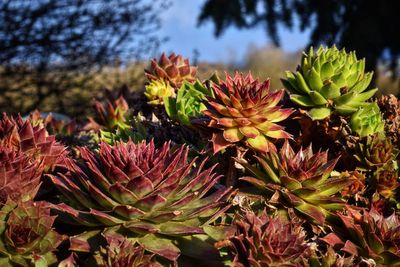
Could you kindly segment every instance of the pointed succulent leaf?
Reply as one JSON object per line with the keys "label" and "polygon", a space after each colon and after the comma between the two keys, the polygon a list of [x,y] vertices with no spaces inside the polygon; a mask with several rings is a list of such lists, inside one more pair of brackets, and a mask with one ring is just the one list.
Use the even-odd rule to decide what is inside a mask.
{"label": "pointed succulent leaf", "polygon": [[329,102],[327,102],[327,101],[319,92],[315,91],[310,91],[309,95],[311,99],[315,104],[316,105],[323,105]]}
{"label": "pointed succulent leaf", "polygon": [[356,83],[351,89],[353,91],[358,94],[364,92],[368,87],[371,82],[373,75],[373,73],[372,72],[365,74],[365,78]]}
{"label": "pointed succulent leaf", "polygon": [[142,245],[145,249],[153,253],[161,256],[171,261],[176,261],[180,254],[180,252],[179,248],[174,245],[172,241],[153,234],[149,234],[143,237],[139,238],[138,239],[138,243]]}
{"label": "pointed succulent leaf", "polygon": [[364,102],[369,99],[373,96],[375,95],[375,94],[378,90],[378,88],[376,88],[367,91],[363,93],[361,93],[355,96],[353,100],[352,98],[352,102]]}
{"label": "pointed succulent leaf", "polygon": [[341,93],[340,92],[340,88],[335,85],[334,83],[329,82],[322,86],[322,87],[320,91],[321,95],[324,96],[325,99],[334,99],[340,97]]}
{"label": "pointed succulent leaf", "polygon": [[311,90],[319,92],[323,85],[323,83],[319,74],[314,68],[311,68],[308,72],[306,77]]}
{"label": "pointed succulent leaf", "polygon": [[303,203],[295,207],[296,210],[305,216],[305,217],[310,219],[311,221],[312,222],[321,225],[323,225],[326,217],[325,210],[317,206],[311,205],[307,203]]}
{"label": "pointed succulent leaf", "polygon": [[315,104],[311,99],[309,96],[306,96],[293,94],[291,95],[290,96],[291,100],[295,103],[301,106],[310,107],[316,106],[315,105]]}
{"label": "pointed succulent leaf", "polygon": [[313,108],[307,113],[312,120],[322,120],[330,116],[331,112],[331,109],[325,107],[321,107],[319,108]]}
{"label": "pointed succulent leaf", "polygon": [[311,90],[309,86],[307,84],[303,77],[303,75],[301,73],[297,72],[296,74],[296,78],[298,86],[299,89],[304,92],[308,94],[309,94]]}

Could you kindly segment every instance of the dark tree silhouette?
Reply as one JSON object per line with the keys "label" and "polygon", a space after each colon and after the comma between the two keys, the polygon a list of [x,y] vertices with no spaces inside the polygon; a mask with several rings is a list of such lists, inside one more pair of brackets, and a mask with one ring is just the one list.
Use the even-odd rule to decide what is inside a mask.
{"label": "dark tree silhouette", "polygon": [[386,0],[268,0],[206,0],[199,17],[199,24],[211,19],[215,26],[215,35],[220,36],[227,27],[234,26],[240,28],[249,28],[260,25],[265,27],[269,36],[274,43],[278,45],[286,40],[280,40],[277,30],[277,25],[283,25],[292,30],[296,17],[300,22],[300,31],[310,28],[312,32],[309,45],[325,44],[329,45],[336,44],[341,47],[345,47],[350,50],[356,50],[359,56],[367,58],[367,68],[372,69],[376,67],[378,59],[389,59],[389,65],[394,71],[400,54],[399,13],[400,7],[400,1]]}
{"label": "dark tree silhouette", "polygon": [[[17,109],[23,112],[38,107],[49,97],[56,96],[57,108],[63,112],[63,96],[72,87],[84,84],[84,74],[98,70],[102,67],[117,61],[122,62],[135,60],[154,52],[161,40],[156,34],[160,24],[158,15],[166,6],[166,1],[160,0],[153,1],[137,0],[34,0],[0,0],[0,107],[4,110]],[[21,94],[22,100],[13,98],[14,93]],[[8,83],[11,79],[14,83],[11,87]]]}

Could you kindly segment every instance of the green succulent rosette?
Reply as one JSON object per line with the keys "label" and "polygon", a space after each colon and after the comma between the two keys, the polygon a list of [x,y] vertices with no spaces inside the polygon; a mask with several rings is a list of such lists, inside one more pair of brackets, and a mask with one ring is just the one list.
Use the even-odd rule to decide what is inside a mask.
{"label": "green succulent rosette", "polygon": [[358,169],[365,171],[369,170],[374,171],[381,168],[391,164],[395,162],[397,157],[399,154],[399,149],[394,145],[390,139],[385,136],[383,132],[381,132],[374,135],[370,135],[365,138],[364,142],[360,142],[357,147],[357,152],[354,156],[359,163]]}
{"label": "green succulent rosette", "polygon": [[368,103],[359,108],[351,117],[350,122],[350,126],[353,132],[357,133],[361,137],[363,137],[377,133],[384,132],[384,122],[382,118],[382,115],[378,106],[376,103]]}
{"label": "green succulent rosette", "polygon": [[308,114],[313,120],[321,120],[330,116],[332,112],[342,115],[350,115],[357,111],[366,101],[372,97],[378,89],[367,90],[373,76],[373,72],[365,72],[365,59],[357,59],[355,52],[346,53],[345,49],[339,50],[334,46],[330,48],[320,47],[315,53],[312,46],[308,53],[303,53],[301,64],[298,67],[296,72],[286,71],[286,78],[282,81],[287,90],[291,93],[290,97],[293,102],[309,111]]}
{"label": "green succulent rosette", "polygon": [[65,238],[53,230],[52,226],[56,216],[50,216],[50,210],[48,206],[45,202],[32,202],[32,201],[16,203],[10,200],[3,207],[0,211],[0,266],[36,266],[44,267],[56,263],[57,259],[54,253],[56,249]]}
{"label": "green succulent rosette", "polygon": [[108,144],[112,145],[119,141],[127,142],[130,140],[135,143],[138,143],[146,139],[149,135],[149,134],[143,122],[143,118],[140,114],[133,118],[131,122],[132,126],[125,128],[118,128],[114,131],[100,130],[100,139]]}
{"label": "green succulent rosette", "polygon": [[148,100],[148,104],[155,106],[164,104],[163,103],[164,96],[165,97],[175,96],[175,92],[173,87],[167,82],[163,80],[153,80],[147,85],[146,85],[144,93]]}
{"label": "green succulent rosette", "polygon": [[201,112],[207,108],[203,103],[205,96],[212,96],[212,92],[198,80],[194,83],[184,82],[180,88],[178,89],[176,97],[164,97],[164,104],[167,115],[173,120],[183,124],[187,126],[191,126],[190,118],[197,117],[202,114]]}

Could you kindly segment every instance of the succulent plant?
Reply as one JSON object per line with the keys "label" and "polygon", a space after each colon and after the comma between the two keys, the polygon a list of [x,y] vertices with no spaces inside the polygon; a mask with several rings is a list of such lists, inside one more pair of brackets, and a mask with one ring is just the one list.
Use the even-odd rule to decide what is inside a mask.
{"label": "succulent plant", "polygon": [[302,266],[302,261],[310,255],[311,249],[306,240],[306,234],[299,225],[293,224],[278,217],[269,217],[265,211],[259,215],[249,211],[245,211],[244,215],[234,223],[237,229],[235,235],[229,238],[227,241],[223,242],[221,246],[227,249],[232,258],[232,262],[231,266],[239,267],[256,266]]}
{"label": "succulent plant", "polygon": [[53,134],[65,136],[72,136],[77,133],[78,129],[77,130],[77,125],[75,121],[66,122],[62,120],[57,120],[53,118],[55,117],[50,116],[51,114],[45,119],[49,121],[48,122],[46,126],[46,129],[50,132],[48,133]]}
{"label": "succulent plant", "polygon": [[92,130],[99,131],[101,130],[112,131],[116,129],[125,129],[130,127],[128,123],[128,115],[129,107],[126,101],[123,96],[121,96],[111,103],[108,99],[105,104],[98,101],[96,101],[94,107],[95,107],[96,115],[94,118],[90,117],[89,122],[85,127],[86,130]]}
{"label": "succulent plant", "polygon": [[162,267],[163,265],[154,260],[154,254],[145,254],[145,250],[142,246],[135,244],[127,239],[111,238],[107,238],[107,247],[101,249],[95,257],[97,266],[110,267]]}
{"label": "succulent plant", "polygon": [[311,250],[312,254],[308,260],[307,265],[305,266],[314,267],[346,267],[359,266],[354,264],[354,257],[350,256],[349,257],[345,257],[336,253],[334,249],[331,247],[329,245],[325,253],[321,253],[321,251],[318,253],[323,255],[318,256],[315,250]]}
{"label": "succulent plant", "polygon": [[35,126],[39,125],[45,128],[50,134],[67,136],[71,136],[77,133],[77,125],[75,121],[73,120],[68,120],[58,119],[51,113],[45,114],[47,113],[42,113],[37,110],[36,110],[30,114],[29,118],[34,127]]}
{"label": "succulent plant", "polygon": [[291,138],[291,135],[284,131],[285,128],[275,123],[285,120],[293,113],[293,109],[284,109],[277,105],[284,95],[284,90],[280,90],[273,93],[269,92],[269,80],[260,83],[252,77],[250,73],[245,76],[237,72],[233,78],[226,74],[226,80],[212,86],[212,92],[214,96],[206,96],[204,103],[208,108],[202,112],[208,117],[206,121],[209,128],[216,128],[212,138],[214,152],[217,152],[240,141],[244,141],[254,149],[265,152],[276,149],[271,139]]}
{"label": "succulent plant", "polygon": [[163,80],[169,83],[172,87],[176,89],[182,86],[182,83],[185,81],[194,83],[197,71],[197,67],[192,66],[189,64],[189,60],[184,58],[180,55],[175,55],[175,53],[170,54],[168,57],[163,53],[158,61],[158,63],[156,59],[152,59],[151,63],[151,67],[149,70],[145,70],[145,73],[149,81],[158,80]]}
{"label": "succulent plant", "polygon": [[209,89],[198,81],[193,84],[184,82],[182,86],[178,89],[176,97],[171,97],[165,98],[164,105],[168,116],[173,120],[181,123],[187,126],[191,125],[190,119],[194,117],[200,116],[202,111],[206,109],[206,106],[202,102],[205,98],[205,96],[213,96]]}
{"label": "succulent plant", "polygon": [[343,115],[351,115],[370,98],[374,95],[377,89],[367,90],[373,76],[372,72],[365,73],[365,59],[358,60],[354,52],[347,53],[344,49],[339,50],[334,46],[330,48],[325,48],[321,46],[315,53],[312,46],[307,54],[303,53],[301,64],[298,67],[296,73],[286,72],[286,80],[282,80],[284,85],[291,93],[290,97],[293,102],[309,110],[308,115],[314,120],[320,120],[326,118],[333,112]]}
{"label": "succulent plant", "polygon": [[358,145],[358,153],[353,156],[360,162],[359,168],[363,170],[375,170],[389,164],[393,163],[396,159],[400,151],[392,144],[391,140],[387,138],[382,134],[368,135],[364,142],[360,142]]}
{"label": "succulent plant", "polygon": [[81,149],[82,160],[83,164],[79,165],[71,160],[65,159],[69,172],[50,176],[54,184],[69,201],[73,203],[74,208],[63,203],[54,206],[55,209],[67,222],[89,226],[111,227],[115,226],[116,231],[121,228],[129,230],[146,250],[153,252],[171,260],[176,260],[181,251],[170,241],[184,236],[201,235],[206,235],[206,227],[220,215],[229,206],[226,201],[232,194],[232,190],[223,188],[211,190],[220,178],[211,172],[213,168],[202,170],[204,161],[197,166],[195,160],[188,162],[188,147],[182,146],[175,150],[171,148],[169,143],[165,143],[162,148],[156,149],[153,142],[136,144],[128,140],[127,144],[118,142],[113,146],[101,142],[98,154],[85,148]]}
{"label": "succulent plant", "polygon": [[158,105],[162,105],[164,100],[163,101],[164,97],[175,97],[175,93],[174,89],[169,83],[164,80],[152,80],[150,83],[145,86],[145,91],[144,93],[148,100],[148,104],[156,106]]}
{"label": "succulent plant", "polygon": [[333,247],[346,253],[357,257],[361,260],[372,262],[376,266],[400,266],[400,224],[399,217],[395,214],[386,218],[373,209],[370,211],[364,210],[356,210],[351,208],[347,208],[347,215],[337,214],[338,219],[334,226],[334,231],[321,239]]}
{"label": "succulent plant", "polygon": [[39,165],[39,163],[28,156],[19,151],[15,151],[6,147],[0,147],[0,181],[1,185],[0,192],[0,206],[3,206],[9,198],[14,201],[19,201],[21,200],[26,201],[34,198],[39,188],[41,175],[43,171],[43,167]]}
{"label": "succulent plant", "polygon": [[384,123],[378,105],[375,103],[368,103],[359,108],[351,117],[350,124],[352,131],[356,133],[361,137],[363,137],[384,131]]}
{"label": "succulent plant", "polygon": [[382,133],[368,136],[357,145],[357,153],[353,156],[357,159],[358,163],[357,169],[365,172],[368,177],[369,187],[373,191],[377,191],[382,196],[387,199],[389,199],[393,197],[396,191],[399,186],[397,158],[399,151],[392,143],[391,140]]}
{"label": "succulent plant", "polygon": [[77,263],[77,256],[73,251],[68,257],[63,260],[59,262],[58,267],[75,267],[80,266]]}
{"label": "succulent plant", "polygon": [[389,165],[384,168],[377,170],[374,174],[372,179],[371,186],[374,189],[383,197],[387,199],[388,199],[392,198],[395,194],[397,189],[400,185],[399,183],[398,166]]}
{"label": "succulent plant", "polygon": [[54,231],[52,227],[55,217],[50,215],[50,209],[46,202],[32,202],[32,201],[16,203],[12,201],[8,201],[2,208],[0,212],[0,266],[47,266],[51,264],[56,263],[57,259],[54,254],[55,250],[64,239],[63,236]]}
{"label": "succulent plant", "polygon": [[352,197],[356,196],[356,195],[364,192],[366,187],[365,183],[366,179],[365,173],[356,170],[352,171],[347,171],[340,173],[339,178],[346,179],[350,179],[354,181],[351,185],[345,188],[341,191],[341,195],[344,197]]}
{"label": "succulent plant", "polygon": [[293,208],[296,213],[314,223],[322,225],[330,211],[343,209],[345,202],[336,194],[348,187],[355,181],[351,178],[341,177],[330,177],[338,158],[328,161],[328,152],[323,152],[313,153],[311,145],[306,149],[300,149],[296,154],[286,140],[280,151],[267,153],[256,157],[259,165],[253,166],[241,160],[237,160],[255,177],[243,177],[240,179],[248,182],[261,189],[267,198],[275,192],[279,193],[279,201],[289,208]]}
{"label": "succulent plant", "polygon": [[132,118],[131,124],[133,125],[128,128],[118,128],[114,131],[100,130],[100,140],[105,142],[111,145],[118,141],[122,141],[126,142],[131,139],[134,143],[138,143],[144,140],[148,137],[148,133],[146,128],[143,123],[143,119],[140,114]]}
{"label": "succulent plant", "polygon": [[29,156],[39,161],[46,171],[61,163],[62,157],[66,155],[67,152],[65,147],[61,143],[57,142],[54,135],[49,135],[45,128],[41,127],[40,125],[34,126],[32,124],[29,120],[23,121],[20,116],[15,118],[3,114],[3,117],[0,121],[0,146],[8,147],[16,151],[20,151]]}

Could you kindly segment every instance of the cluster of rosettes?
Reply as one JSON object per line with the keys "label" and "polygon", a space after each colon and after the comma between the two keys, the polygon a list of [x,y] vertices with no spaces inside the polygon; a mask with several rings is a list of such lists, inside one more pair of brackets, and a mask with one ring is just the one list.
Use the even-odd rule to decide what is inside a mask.
{"label": "cluster of rosettes", "polygon": [[49,135],[43,125],[35,125],[30,119],[24,120],[20,117],[13,117],[3,114],[0,124],[0,181],[1,185],[0,196],[0,266],[48,266],[58,261],[54,253],[65,238],[52,228],[55,217],[50,215],[50,206],[45,202],[35,202],[34,199],[38,192],[41,183],[41,179],[44,172],[49,172],[61,166],[66,153],[65,147],[56,140],[54,135]]}
{"label": "cluster of rosettes", "polygon": [[[74,135],[79,130],[74,123],[69,124],[35,113],[25,120],[3,114],[0,124],[0,266],[47,266],[58,263],[62,266],[136,266],[141,267],[178,266],[234,266],[238,267],[287,266],[400,266],[400,222],[397,213],[387,217],[383,210],[400,209],[396,201],[399,187],[396,129],[390,128],[391,140],[384,135],[388,118],[380,113],[387,103],[393,109],[393,101],[381,100],[379,104],[369,101],[377,89],[368,90],[373,72],[365,73],[365,60],[358,60],[354,52],[322,47],[317,51],[309,50],[295,73],[287,72],[284,84],[293,103],[284,103],[285,89],[270,91],[270,80],[259,81],[250,74],[237,73],[222,80],[216,75],[205,81],[196,79],[197,68],[181,56],[173,54],[152,60],[150,68],[145,72],[149,82],[144,93],[148,100],[146,107],[154,109],[152,114],[161,125],[185,130],[202,140],[198,144],[181,144],[157,140],[158,136],[144,127],[141,120],[132,117],[127,101],[122,96],[113,101],[95,102],[95,114],[81,130],[99,135],[92,146],[78,147],[75,155],[68,155],[66,148],[49,133]],[[305,148],[295,145],[293,141],[297,127],[283,127],[296,111],[296,119],[320,120],[329,128],[333,116],[348,126],[350,135],[360,142],[351,148],[355,161],[353,169],[341,169],[338,155],[331,157],[328,150],[313,150],[312,144]],[[228,170],[216,168],[218,159],[227,159]],[[235,179],[236,191],[227,180],[229,175]]]}

